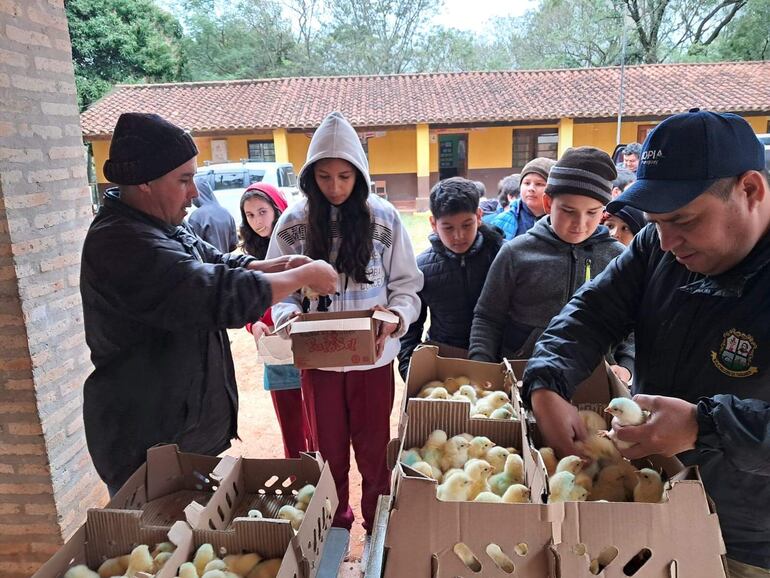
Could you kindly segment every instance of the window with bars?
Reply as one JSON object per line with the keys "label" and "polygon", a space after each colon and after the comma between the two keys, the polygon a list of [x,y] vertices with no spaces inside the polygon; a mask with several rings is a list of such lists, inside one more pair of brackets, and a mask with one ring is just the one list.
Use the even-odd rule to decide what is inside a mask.
{"label": "window with bars", "polygon": [[544,157],[556,160],[558,152],[558,128],[548,128],[546,129],[513,129],[513,138],[512,163],[514,170],[519,170],[531,160],[537,157]]}
{"label": "window with bars", "polygon": [[273,141],[248,141],[248,153],[250,161],[263,162],[275,162],[275,147]]}

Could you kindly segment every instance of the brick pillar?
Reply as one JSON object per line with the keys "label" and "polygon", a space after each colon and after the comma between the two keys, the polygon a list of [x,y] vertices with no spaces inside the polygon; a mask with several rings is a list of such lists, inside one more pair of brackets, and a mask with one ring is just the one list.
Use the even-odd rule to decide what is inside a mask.
{"label": "brick pillar", "polygon": [[83,237],[92,217],[68,33],[62,0],[0,0],[0,219],[0,576],[6,578],[28,577],[83,521],[86,508],[103,504],[107,493],[94,472],[85,443],[82,421],[82,384],[91,367],[84,339],[79,288],[79,261]]}

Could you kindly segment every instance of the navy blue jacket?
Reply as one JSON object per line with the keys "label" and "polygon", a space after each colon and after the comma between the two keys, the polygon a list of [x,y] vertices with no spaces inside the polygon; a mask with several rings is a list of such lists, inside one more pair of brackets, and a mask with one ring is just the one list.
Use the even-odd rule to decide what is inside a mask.
{"label": "navy blue jacket", "polygon": [[596,366],[608,345],[634,329],[636,337],[634,386],[638,393],[677,397],[697,404],[699,431],[695,449],[679,455],[684,463],[699,465],[706,489],[715,502],[729,558],[770,569],[770,235],[763,238],[743,261],[729,271],[713,278],[690,272],[669,253],[661,250],[655,226],[649,225],[636,236],[629,249],[609,265],[592,283],[584,286],[552,322],[539,340],[524,375],[524,393],[527,404],[534,389],[549,388],[570,399],[577,385],[587,377]]}
{"label": "navy blue jacket", "polygon": [[413,350],[421,343],[428,308],[430,309],[431,321],[427,336],[428,340],[468,350],[474,308],[481,292],[490,267],[504,241],[497,230],[481,224],[476,239],[470,249],[463,255],[455,254],[444,246],[436,234],[429,235],[431,246],[417,256],[417,263],[424,276],[424,287],[418,294],[421,301],[421,313],[401,339],[401,349],[398,356],[400,373],[404,379]]}
{"label": "navy blue jacket", "polygon": [[197,175],[194,177],[198,195],[192,202],[198,208],[188,216],[188,223],[194,232],[202,239],[212,245],[221,253],[228,253],[234,251],[237,246],[236,224],[233,217],[218,201],[214,195],[211,182],[212,175]]}

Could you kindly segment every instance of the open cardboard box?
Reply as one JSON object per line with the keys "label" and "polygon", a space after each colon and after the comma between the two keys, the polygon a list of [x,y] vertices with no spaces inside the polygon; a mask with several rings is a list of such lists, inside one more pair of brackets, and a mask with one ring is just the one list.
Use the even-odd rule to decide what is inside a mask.
{"label": "open cardboard box", "polygon": [[[384,578],[448,578],[473,575],[482,578],[510,576],[509,572],[500,569],[487,554],[485,549],[490,543],[498,544],[514,565],[514,576],[540,578],[547,577],[551,562],[548,549],[552,538],[549,507],[539,502],[545,491],[545,480],[541,472],[535,469],[525,472],[525,482],[531,490],[534,504],[510,504],[439,501],[436,496],[436,482],[397,462],[393,474],[393,488],[385,543]],[[410,403],[400,426],[400,450],[423,445],[431,431],[443,428],[449,437],[465,432],[475,435],[485,435],[498,445],[515,447],[522,451],[521,423],[516,420],[470,419],[467,403]],[[452,550],[459,543],[467,544],[480,564],[475,568],[467,567]]]}
{"label": "open cardboard box", "polygon": [[[299,459],[256,459],[240,458],[230,469],[222,470],[223,478],[219,489],[205,506],[191,504],[185,511],[189,523],[193,528],[193,544],[195,549],[204,543],[211,543],[216,549],[225,548],[230,553],[256,552],[264,558],[283,558],[278,576],[282,578],[313,578],[317,573],[324,546],[338,502],[334,481],[329,467],[318,454],[302,454]],[[270,519],[284,505],[294,505],[296,492],[308,483],[314,485],[316,490],[305,513],[305,517],[296,535],[287,520]],[[250,509],[259,509],[265,518],[248,518],[247,514]]]}
{"label": "open cardboard box", "polygon": [[[552,504],[553,540],[550,549],[552,556],[552,576],[560,578],[589,578],[595,575],[590,570],[591,561],[600,557],[609,563],[598,575],[610,578],[632,576],[639,578],[688,578],[705,577],[722,578],[726,576],[724,560],[725,547],[713,505],[707,496],[696,468],[684,468],[677,458],[652,457],[636,463],[637,467],[652,467],[660,472],[667,481],[663,502],[656,504],[625,502],[572,502]],[[603,362],[577,389],[571,402],[580,409],[590,409],[600,414],[613,397],[630,397],[627,387],[614,375],[607,363]],[[540,447],[542,436],[534,420],[522,420],[523,442],[525,449],[525,469],[545,470],[541,455],[534,447]],[[605,416],[609,427],[611,417]]]}
{"label": "open cardboard box", "polygon": [[396,324],[400,321],[396,315],[383,311],[359,310],[355,311],[311,313],[304,313],[287,321],[275,329],[276,333],[287,328],[291,339],[295,366],[300,369],[318,369],[365,365],[370,365],[376,362],[375,347],[377,320]]}
{"label": "open cardboard box", "polygon": [[31,578],[61,578],[71,566],[83,564],[96,571],[104,560],[130,553],[134,547],[140,544],[146,544],[152,549],[159,542],[168,541],[176,544],[176,549],[164,566],[154,578],[172,578],[176,576],[179,566],[191,558],[193,543],[192,531],[185,521],[176,522],[166,533],[158,533],[153,529],[142,529],[138,522],[139,513],[133,512],[136,523],[126,524],[126,518],[116,518],[110,532],[106,535],[103,528],[97,528],[88,520],[72,536]]}

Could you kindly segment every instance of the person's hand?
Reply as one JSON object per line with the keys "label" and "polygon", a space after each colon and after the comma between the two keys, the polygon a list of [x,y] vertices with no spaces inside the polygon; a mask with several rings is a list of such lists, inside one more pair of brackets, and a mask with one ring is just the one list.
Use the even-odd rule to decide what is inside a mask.
{"label": "person's hand", "polygon": [[698,432],[698,428],[696,416],[697,412],[695,405],[684,400],[671,397],[644,395],[636,395],[633,399],[644,410],[648,410],[651,414],[646,423],[638,426],[620,426],[613,417],[612,427],[618,439],[636,444],[629,448],[620,451],[627,459],[638,459],[654,454],[670,457],[694,447]]}
{"label": "person's hand", "polygon": [[251,328],[251,332],[254,338],[255,343],[259,341],[261,337],[269,332],[269,327],[264,323],[260,321],[256,321],[258,322],[253,323]]}
{"label": "person's hand", "polygon": [[[375,342],[376,352],[376,360],[379,360],[384,350],[385,341],[399,328],[399,323],[390,323],[380,320],[376,320],[377,325],[376,330],[376,338]],[[395,313],[380,305],[376,305],[370,310],[375,311],[384,311],[399,316]]]}
{"label": "person's hand", "polygon": [[583,455],[582,445],[588,438],[588,431],[575,406],[556,392],[546,389],[538,389],[531,394],[531,404],[539,428],[545,440],[547,446],[551,447],[559,458],[570,455]]}
{"label": "person's hand", "polygon": [[308,264],[314,262],[310,257],[303,255],[297,254],[295,255],[287,255],[288,259],[284,262],[284,270],[294,269],[300,266]]}
{"label": "person's hand", "polygon": [[338,274],[334,267],[328,263],[322,260],[316,260],[303,266],[306,268],[309,275],[307,280],[304,284],[320,295],[332,295],[337,291]]}
{"label": "person's hand", "polygon": [[620,365],[611,365],[610,368],[617,378],[626,384],[630,382],[632,375],[630,371],[626,368]]}

